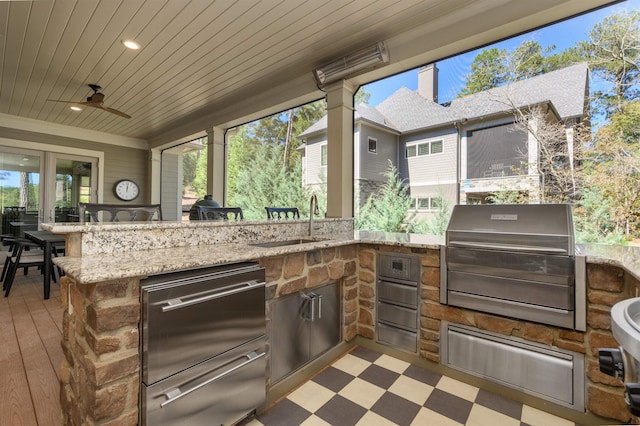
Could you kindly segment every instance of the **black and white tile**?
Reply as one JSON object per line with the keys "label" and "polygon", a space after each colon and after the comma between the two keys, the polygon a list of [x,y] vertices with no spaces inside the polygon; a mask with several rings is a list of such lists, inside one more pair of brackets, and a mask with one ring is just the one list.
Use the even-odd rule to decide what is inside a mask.
{"label": "black and white tile", "polygon": [[333,426],[378,425],[438,425],[518,426],[522,425],[567,426],[575,424],[570,421],[491,393],[470,385],[380,353],[358,346],[295,390],[265,412],[248,422],[247,426],[304,426],[329,425]]}

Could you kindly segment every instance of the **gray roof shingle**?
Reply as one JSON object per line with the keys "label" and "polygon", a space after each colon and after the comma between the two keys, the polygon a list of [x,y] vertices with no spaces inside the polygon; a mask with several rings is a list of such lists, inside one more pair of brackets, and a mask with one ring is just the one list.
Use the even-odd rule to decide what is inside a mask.
{"label": "gray roof shingle", "polygon": [[[403,133],[442,125],[465,119],[473,119],[511,111],[515,107],[520,108],[547,102],[551,102],[561,118],[579,117],[584,114],[585,98],[588,94],[588,69],[586,63],[580,63],[562,69],[481,92],[452,100],[447,106],[432,101],[405,87],[400,88],[376,107],[360,103],[356,107],[355,120],[364,119]],[[299,135],[305,137],[327,128],[327,120],[325,116]]]}

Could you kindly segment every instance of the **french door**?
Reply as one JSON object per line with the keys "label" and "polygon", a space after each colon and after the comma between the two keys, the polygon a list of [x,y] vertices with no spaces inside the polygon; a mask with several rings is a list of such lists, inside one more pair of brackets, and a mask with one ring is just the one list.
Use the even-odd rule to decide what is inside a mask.
{"label": "french door", "polygon": [[87,156],[73,155],[44,151],[8,147],[2,146],[0,150],[0,212],[2,216],[2,234],[23,235],[25,230],[37,229],[42,222],[66,222],[78,220],[77,210],[79,202],[96,202],[98,183],[98,158]]}

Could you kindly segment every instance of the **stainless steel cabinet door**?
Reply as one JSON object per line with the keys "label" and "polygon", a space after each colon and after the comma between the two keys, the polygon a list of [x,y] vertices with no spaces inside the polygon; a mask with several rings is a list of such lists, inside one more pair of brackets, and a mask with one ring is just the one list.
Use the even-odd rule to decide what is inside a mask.
{"label": "stainless steel cabinet door", "polygon": [[340,308],[339,289],[336,281],[330,284],[315,288],[310,293],[316,296],[310,302],[315,303],[314,314],[314,319],[310,325],[311,329],[310,338],[310,357],[313,359],[335,346],[340,342],[340,332],[341,328],[340,319]]}
{"label": "stainless steel cabinet door", "polygon": [[271,321],[270,336],[271,343],[270,348],[271,384],[277,381],[304,364],[309,360],[309,335],[310,331],[308,321],[303,318],[307,307],[301,292],[274,299],[270,304]]}

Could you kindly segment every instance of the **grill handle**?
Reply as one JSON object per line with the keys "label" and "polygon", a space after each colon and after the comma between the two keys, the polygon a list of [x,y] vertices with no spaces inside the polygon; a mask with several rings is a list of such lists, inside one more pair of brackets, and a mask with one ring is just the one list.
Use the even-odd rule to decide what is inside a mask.
{"label": "grill handle", "polygon": [[484,249],[500,250],[504,250],[530,253],[551,254],[567,254],[567,250],[559,248],[546,247],[523,246],[504,244],[495,244],[480,242],[459,242],[455,241],[448,244],[451,247],[460,247]]}

